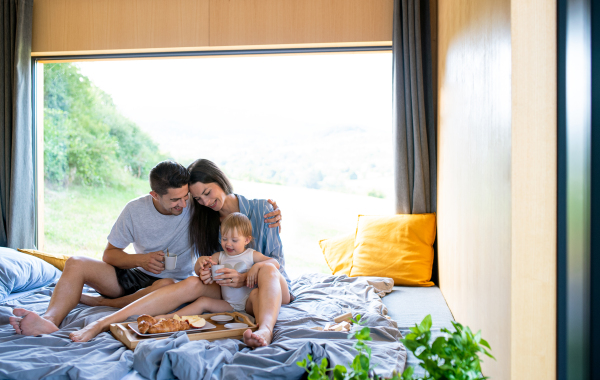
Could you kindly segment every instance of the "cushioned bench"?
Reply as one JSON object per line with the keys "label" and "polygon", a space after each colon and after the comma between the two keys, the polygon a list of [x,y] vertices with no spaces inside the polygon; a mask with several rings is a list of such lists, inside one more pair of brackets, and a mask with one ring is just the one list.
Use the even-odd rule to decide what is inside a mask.
{"label": "cushioned bench", "polygon": [[[451,330],[452,326],[453,317],[440,290],[437,286],[431,287],[406,287],[394,286],[393,291],[381,299],[388,309],[388,315],[397,323],[399,331],[405,336],[410,332],[409,328],[422,321],[423,318],[429,314],[432,316],[432,328],[431,328],[433,339],[441,335],[440,330],[445,327]],[[415,375],[419,376],[423,376],[424,370],[418,366],[419,360],[408,350],[407,365],[415,367]]]}

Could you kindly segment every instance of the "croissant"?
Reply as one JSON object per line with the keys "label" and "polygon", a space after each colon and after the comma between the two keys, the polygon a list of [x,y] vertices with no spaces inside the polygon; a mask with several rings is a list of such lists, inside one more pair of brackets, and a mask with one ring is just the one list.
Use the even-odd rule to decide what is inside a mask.
{"label": "croissant", "polygon": [[173,332],[186,330],[191,328],[187,321],[180,321],[172,319],[161,319],[160,321],[150,326],[147,332],[152,334],[156,333]]}
{"label": "croissant", "polygon": [[137,319],[139,332],[143,334],[147,332],[151,325],[158,323],[156,319],[149,315],[144,314],[144,315],[139,316]]}

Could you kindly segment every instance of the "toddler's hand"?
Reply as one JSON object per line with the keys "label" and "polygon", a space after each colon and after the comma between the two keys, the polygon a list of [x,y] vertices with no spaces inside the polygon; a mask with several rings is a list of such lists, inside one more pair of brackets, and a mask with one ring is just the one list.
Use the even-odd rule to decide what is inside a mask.
{"label": "toddler's hand", "polygon": [[201,256],[198,260],[200,267],[201,271],[202,270],[209,268],[216,263],[213,263],[212,258],[211,256]]}
{"label": "toddler's hand", "polygon": [[246,284],[247,287],[252,288],[257,284],[258,276],[259,266],[255,264],[251,268],[247,273]]}

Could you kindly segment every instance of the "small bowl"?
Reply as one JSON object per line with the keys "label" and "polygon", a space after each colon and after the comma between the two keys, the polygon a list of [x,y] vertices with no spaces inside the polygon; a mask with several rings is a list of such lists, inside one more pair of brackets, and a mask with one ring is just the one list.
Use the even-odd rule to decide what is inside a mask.
{"label": "small bowl", "polygon": [[232,316],[228,315],[216,315],[210,318],[210,319],[220,324],[224,324],[234,319]]}
{"label": "small bowl", "polygon": [[228,329],[236,329],[247,328],[248,326],[247,324],[243,323],[229,323],[224,325],[224,327]]}

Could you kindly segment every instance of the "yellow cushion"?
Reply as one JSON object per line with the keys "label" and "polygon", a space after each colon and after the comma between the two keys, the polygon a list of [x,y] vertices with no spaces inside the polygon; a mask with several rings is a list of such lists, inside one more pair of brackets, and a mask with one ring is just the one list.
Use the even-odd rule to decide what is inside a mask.
{"label": "yellow cushion", "polygon": [[351,234],[339,236],[333,238],[321,240],[319,243],[324,255],[326,261],[333,274],[342,275],[350,275],[350,271],[352,262],[352,257],[354,249],[354,244],[355,232],[351,233]]}
{"label": "yellow cushion", "polygon": [[359,215],[356,233],[354,252],[350,276],[373,276],[390,277],[394,279],[395,285],[410,286],[430,286],[435,285],[430,281],[433,264],[433,247],[436,231],[435,214],[414,214],[410,215],[370,216]]}
{"label": "yellow cushion", "polygon": [[49,253],[44,252],[30,249],[18,249],[18,251],[37,257],[45,261],[54,266],[58,269],[62,271],[64,268],[66,260],[71,256],[61,254],[57,254]]}

